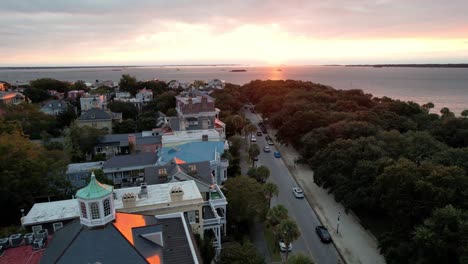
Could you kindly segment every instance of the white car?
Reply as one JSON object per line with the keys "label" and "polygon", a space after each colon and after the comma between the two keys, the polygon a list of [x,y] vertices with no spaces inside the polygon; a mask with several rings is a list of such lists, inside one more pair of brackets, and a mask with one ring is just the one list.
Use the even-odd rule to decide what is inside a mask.
{"label": "white car", "polygon": [[287,249],[290,253],[292,250],[292,243],[289,243],[289,247],[286,247],[285,243],[281,240],[279,242],[279,247],[281,252],[285,252],[286,250]]}
{"label": "white car", "polygon": [[271,150],[269,146],[264,146],[263,151],[266,152],[270,152]]}
{"label": "white car", "polygon": [[252,136],[250,141],[252,142],[256,142],[256,140],[257,142],[256,137]]}
{"label": "white car", "polygon": [[304,198],[304,191],[303,193],[302,189],[295,187],[296,188],[292,188],[292,191],[295,197],[298,198]]}

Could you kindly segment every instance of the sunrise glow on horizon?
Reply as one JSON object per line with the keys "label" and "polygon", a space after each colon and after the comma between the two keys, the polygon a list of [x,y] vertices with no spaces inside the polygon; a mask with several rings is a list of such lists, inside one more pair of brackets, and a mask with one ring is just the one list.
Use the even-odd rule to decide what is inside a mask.
{"label": "sunrise glow on horizon", "polygon": [[[430,3],[423,1],[375,1],[362,0],[344,4],[340,1],[330,1],[326,3],[309,3],[305,1],[293,1],[287,4],[274,1],[268,1],[260,5],[251,4],[246,10],[247,3],[218,3],[203,0],[200,4],[182,4],[177,1],[164,4],[159,1],[142,1],[136,4],[131,4],[109,1],[81,4],[31,0],[26,3],[0,3],[0,21],[4,27],[0,31],[3,40],[0,46],[0,66],[73,65],[150,65],[173,64],[241,64],[272,65],[382,63],[459,63],[468,61],[468,21],[463,10],[467,10],[468,4],[464,1],[452,1],[448,4]],[[442,16],[440,12],[446,12],[448,16]]]}

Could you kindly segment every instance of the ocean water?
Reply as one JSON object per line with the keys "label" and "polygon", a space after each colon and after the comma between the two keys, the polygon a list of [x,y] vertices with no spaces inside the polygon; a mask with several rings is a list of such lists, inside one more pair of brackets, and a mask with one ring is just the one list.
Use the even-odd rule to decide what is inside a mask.
{"label": "ocean water", "polygon": [[[468,109],[468,69],[464,68],[457,69],[451,68],[383,68],[361,67],[325,66],[283,66],[280,71],[278,67],[252,67],[204,66],[190,67],[137,67],[115,68],[79,68],[57,69],[0,69],[0,80],[11,82],[25,82],[39,78],[47,77],[67,81],[83,80],[87,82],[93,82],[97,80],[112,80],[117,83],[122,74],[132,74],[139,80],[159,79],[164,81],[177,80],[189,82],[196,80],[203,80],[208,81],[215,78],[224,80],[228,82],[241,85],[257,79],[262,80],[275,80],[286,79],[310,81],[331,86],[337,89],[360,89],[379,97],[385,96],[406,101],[413,101],[421,104],[431,102],[435,104],[434,112],[443,107],[447,107],[458,115],[465,109]],[[231,69],[245,69],[247,72],[230,72]]]}

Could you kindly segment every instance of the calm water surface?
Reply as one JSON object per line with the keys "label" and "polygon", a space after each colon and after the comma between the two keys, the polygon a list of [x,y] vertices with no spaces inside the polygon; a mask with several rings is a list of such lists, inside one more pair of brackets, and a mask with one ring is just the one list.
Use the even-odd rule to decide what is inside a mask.
{"label": "calm water surface", "polygon": [[234,67],[215,66],[215,67],[130,67],[117,70],[113,68],[59,69],[0,69],[0,80],[11,82],[25,82],[39,78],[48,77],[66,81],[83,80],[87,82],[93,82],[97,79],[102,80],[112,80],[117,83],[122,74],[132,74],[139,80],[159,79],[164,81],[177,80],[190,82],[194,80],[203,80],[207,81],[217,78],[236,84],[244,84],[256,79],[265,80],[269,79],[273,80],[288,79],[310,81],[332,86],[337,89],[361,89],[378,97],[386,96],[407,101],[412,101],[422,104],[430,101],[434,103],[437,109],[448,107],[457,114],[468,107],[468,69],[426,68],[382,68],[360,67],[322,66],[294,66],[282,67],[281,71],[271,67],[243,67],[247,72],[229,72]]}

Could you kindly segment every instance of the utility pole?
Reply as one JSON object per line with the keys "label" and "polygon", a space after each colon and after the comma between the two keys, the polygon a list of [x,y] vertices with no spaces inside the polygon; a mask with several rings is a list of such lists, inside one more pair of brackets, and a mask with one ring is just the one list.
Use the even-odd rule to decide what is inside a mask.
{"label": "utility pole", "polygon": [[337,224],[336,233],[338,234],[339,233],[339,229],[340,217],[341,213],[339,212],[338,211]]}

